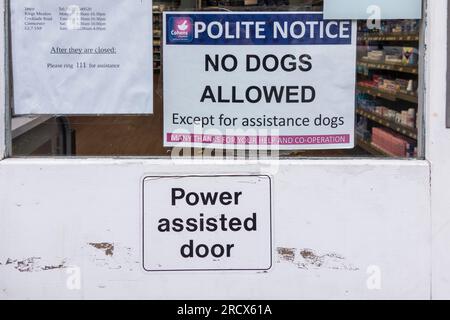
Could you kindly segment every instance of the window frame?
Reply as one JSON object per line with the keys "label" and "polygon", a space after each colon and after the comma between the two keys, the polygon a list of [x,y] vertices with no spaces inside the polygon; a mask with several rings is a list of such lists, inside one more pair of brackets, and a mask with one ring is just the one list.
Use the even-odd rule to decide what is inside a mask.
{"label": "window frame", "polygon": [[[146,159],[171,160],[171,156],[119,156],[115,155],[101,156],[58,156],[54,155],[33,157],[25,156],[14,156],[12,153],[12,118],[11,105],[13,102],[12,96],[13,92],[12,87],[11,62],[10,3],[11,0],[3,0],[2,7],[3,14],[1,22],[3,26],[1,33],[3,37],[4,44],[0,50],[2,58],[2,69],[0,70],[3,74],[0,81],[0,85],[4,88],[1,93],[0,97],[5,103],[4,107],[0,109],[0,160],[8,158],[32,159],[34,158],[41,159],[45,158],[56,159],[86,159],[90,158],[111,159]],[[384,160],[402,160],[415,161],[427,160],[426,139],[426,99],[425,94],[427,72],[426,57],[427,38],[426,37],[428,0],[421,0],[423,5],[419,44],[419,66],[418,89],[418,117],[421,119],[418,125],[418,135],[417,142],[418,158],[376,157],[306,157],[302,156],[296,157],[289,156],[285,157],[278,157],[277,160],[334,160],[338,159],[347,160],[357,160],[366,159],[379,161]],[[450,93],[448,93],[447,104],[447,124],[450,129]],[[273,160],[273,157],[264,158],[256,157],[249,160]],[[211,159],[209,156],[204,158]],[[449,79],[450,75],[446,78]]]}

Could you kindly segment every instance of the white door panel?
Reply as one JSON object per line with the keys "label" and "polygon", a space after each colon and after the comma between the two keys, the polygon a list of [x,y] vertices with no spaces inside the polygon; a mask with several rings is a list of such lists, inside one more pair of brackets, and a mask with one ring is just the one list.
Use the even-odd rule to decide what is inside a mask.
{"label": "white door panel", "polygon": [[[217,163],[210,161],[185,164],[166,160],[30,160],[8,159],[0,162],[0,299],[25,298],[182,298],[186,299],[217,298],[248,299],[277,298],[295,299],[306,298],[410,298],[430,299],[431,233],[429,164],[425,161],[375,161],[363,160],[255,162],[251,164]],[[141,212],[141,182],[144,175],[175,174],[212,174],[270,174],[273,179],[273,268],[267,272],[197,272],[145,273],[142,267]]]}

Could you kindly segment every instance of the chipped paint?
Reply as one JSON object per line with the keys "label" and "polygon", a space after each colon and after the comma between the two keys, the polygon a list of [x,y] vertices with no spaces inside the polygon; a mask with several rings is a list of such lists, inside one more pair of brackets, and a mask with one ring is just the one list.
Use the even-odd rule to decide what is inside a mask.
{"label": "chipped paint", "polygon": [[89,256],[90,262],[94,264],[97,267],[106,268],[109,270],[122,270],[120,269],[131,271],[136,270],[130,265],[134,262],[141,264],[136,258],[135,254],[131,246],[125,246],[119,243],[113,243],[104,242],[100,243],[87,243],[90,249]]}
{"label": "chipped paint", "polygon": [[293,262],[295,258],[295,248],[277,248],[277,252],[280,259],[284,261]]}
{"label": "chipped paint", "polygon": [[14,259],[8,258],[4,264],[0,263],[0,265],[11,267],[15,269],[20,272],[31,272],[46,271],[65,268],[66,261],[64,259],[61,263],[54,265],[49,264],[47,265],[41,265],[42,259],[41,257],[28,257],[30,258],[18,259]]}
{"label": "chipped paint", "polygon": [[17,261],[14,267],[14,268],[20,272],[30,272],[34,271],[35,265],[36,262],[42,258],[38,257],[32,257],[23,260]]}
{"label": "chipped paint", "polygon": [[279,260],[278,263],[285,262],[290,263],[296,266],[297,268],[306,270],[311,269],[318,269],[323,268],[328,269],[339,270],[356,271],[360,269],[347,262],[345,257],[336,253],[318,254],[312,249],[302,249],[279,247],[277,250]]}
{"label": "chipped paint", "polygon": [[46,265],[41,268],[41,269],[45,271],[50,270],[65,268],[65,264],[64,260],[61,264],[57,265]]}
{"label": "chipped paint", "polygon": [[97,249],[104,251],[105,255],[109,256],[113,256],[114,252],[114,243],[111,243],[103,242],[101,243],[89,243],[89,245]]}

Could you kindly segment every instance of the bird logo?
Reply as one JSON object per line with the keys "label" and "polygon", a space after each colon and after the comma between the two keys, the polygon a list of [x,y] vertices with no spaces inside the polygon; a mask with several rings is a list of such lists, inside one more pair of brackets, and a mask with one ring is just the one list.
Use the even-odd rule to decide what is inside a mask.
{"label": "bird logo", "polygon": [[188,22],[187,20],[183,20],[181,24],[180,22],[177,26],[178,30],[182,31],[186,31],[188,28]]}

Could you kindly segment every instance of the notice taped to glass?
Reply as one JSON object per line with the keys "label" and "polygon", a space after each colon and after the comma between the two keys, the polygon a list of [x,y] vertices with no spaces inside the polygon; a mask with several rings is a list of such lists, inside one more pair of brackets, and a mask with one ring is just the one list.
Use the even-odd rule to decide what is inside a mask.
{"label": "notice taped to glass", "polygon": [[12,53],[14,88],[14,114],[152,114],[153,94],[152,29],[152,0],[60,0],[56,1],[42,0],[16,0],[11,2]]}
{"label": "notice taped to glass", "polygon": [[322,13],[281,13],[277,12],[251,13],[243,12],[233,13],[165,12],[164,19],[164,146],[251,149],[345,149],[354,147],[355,94],[356,28],[355,22],[344,20],[323,20]]}

